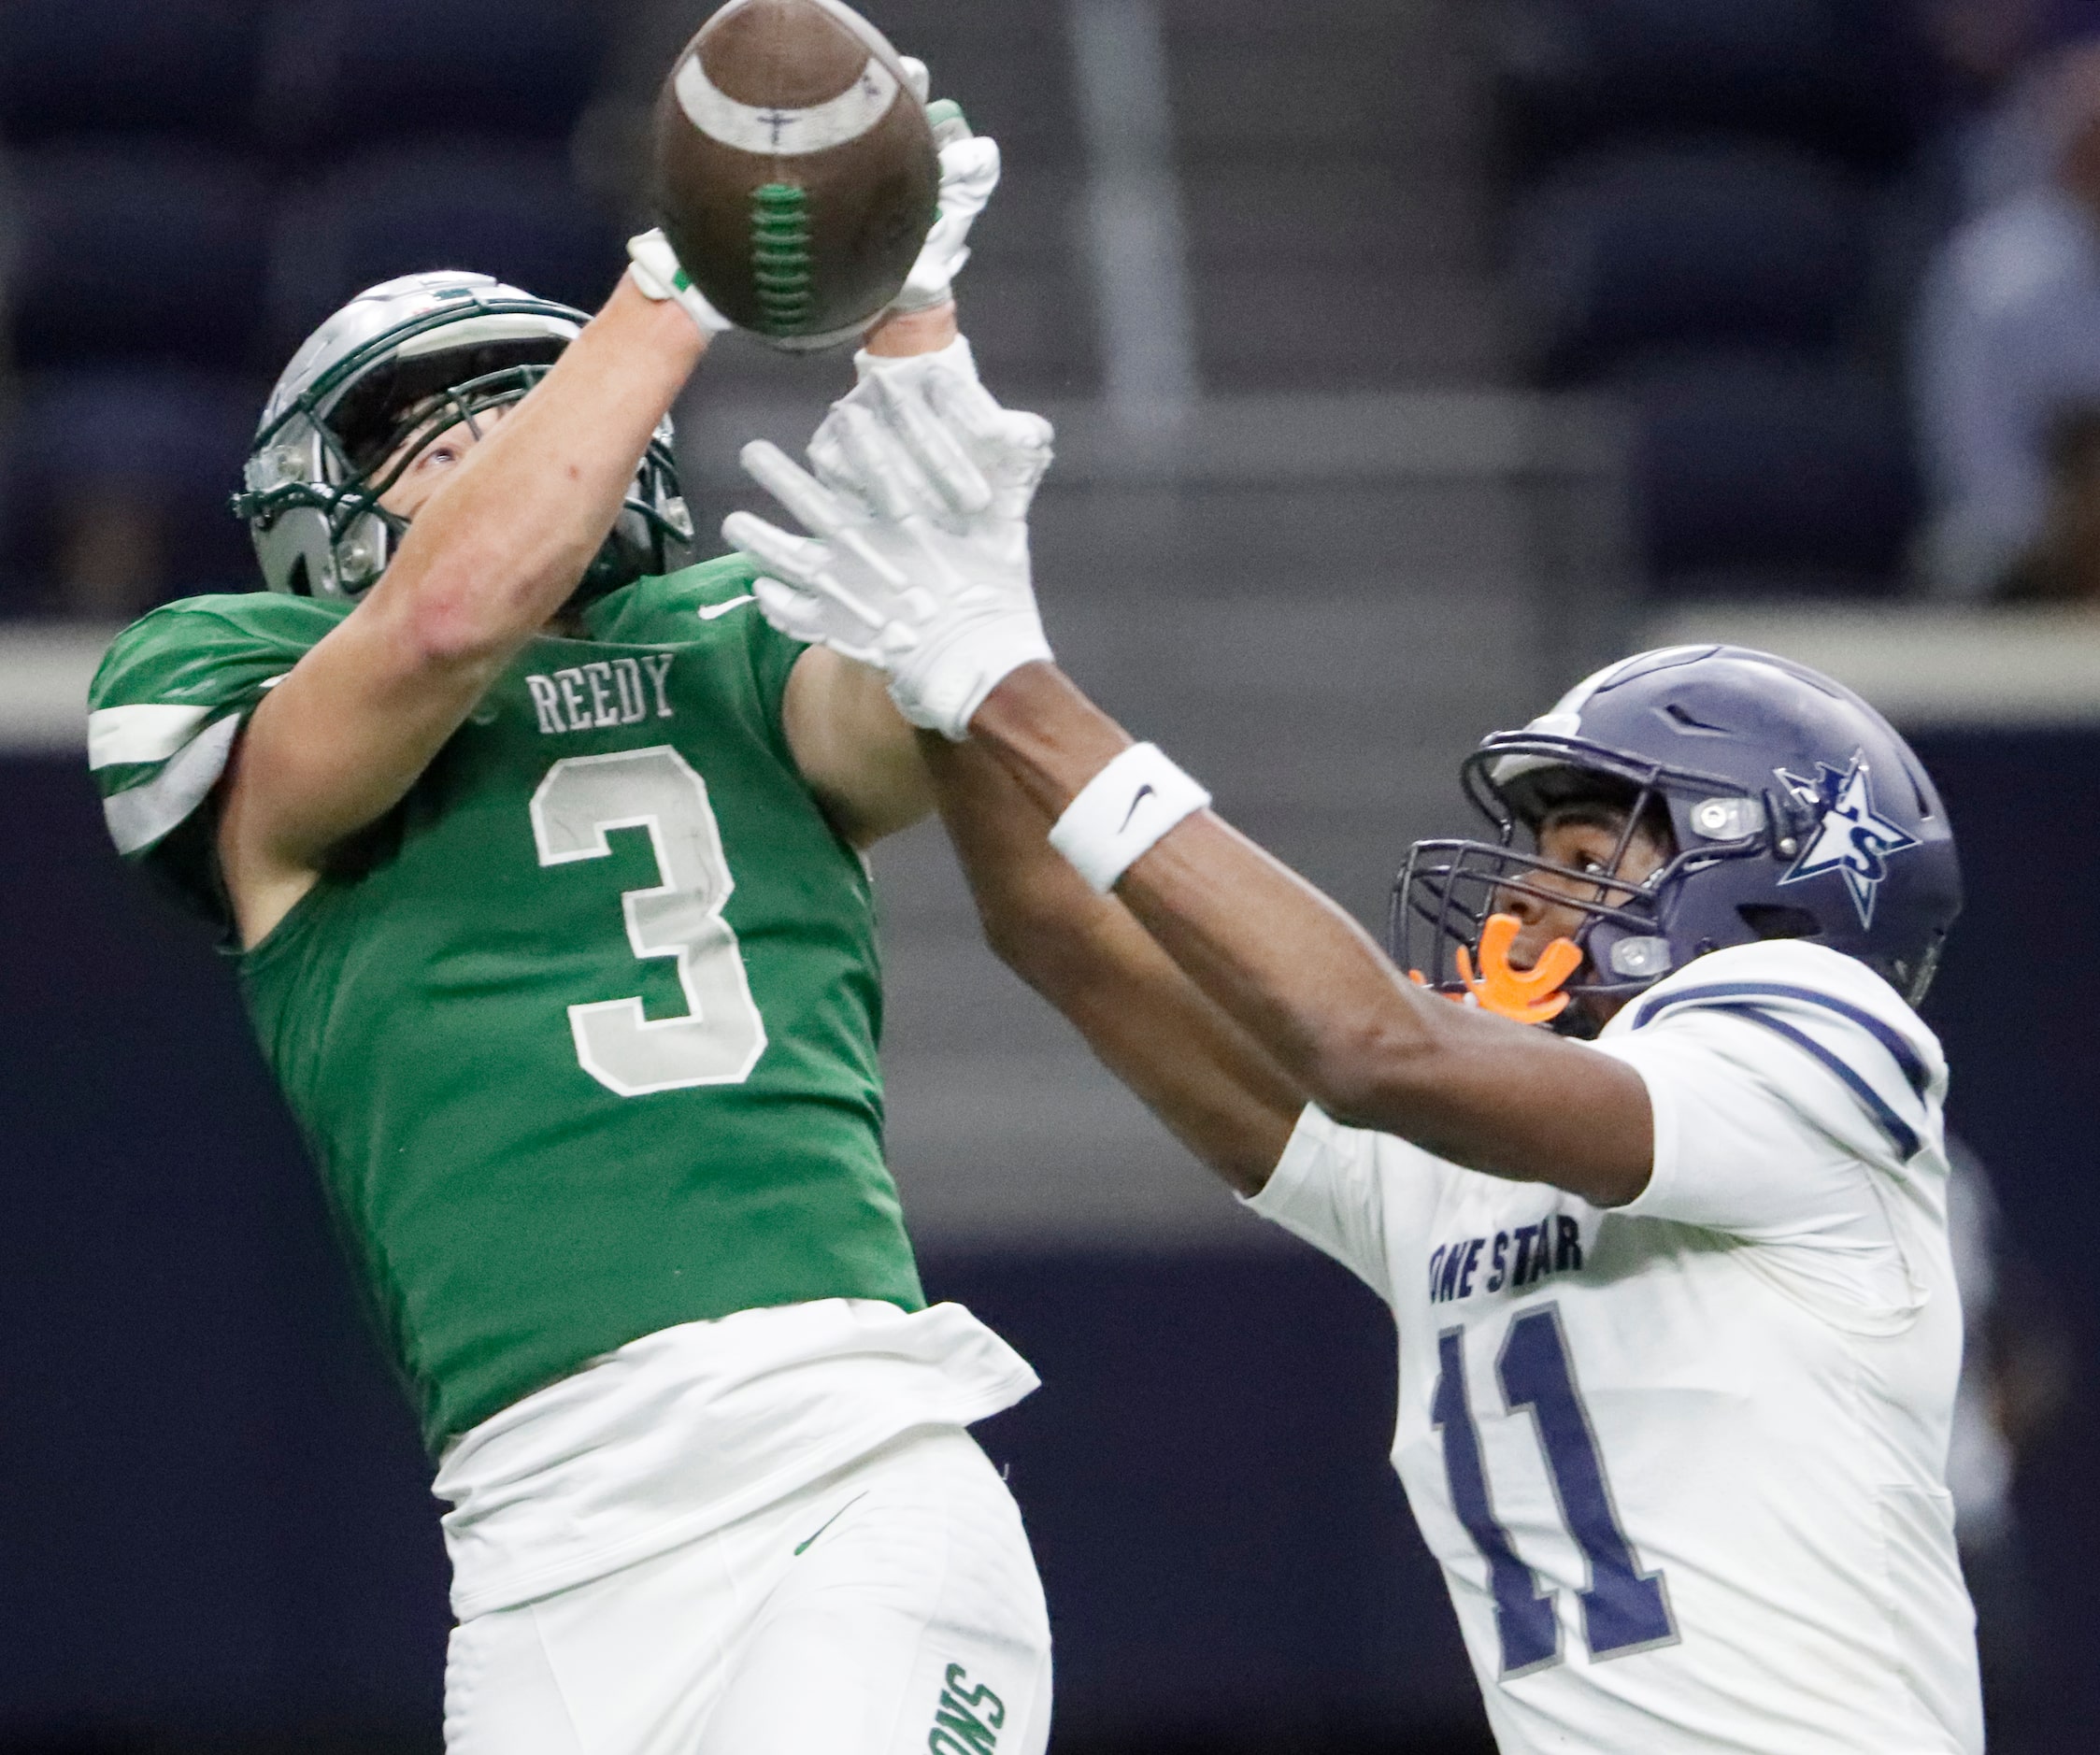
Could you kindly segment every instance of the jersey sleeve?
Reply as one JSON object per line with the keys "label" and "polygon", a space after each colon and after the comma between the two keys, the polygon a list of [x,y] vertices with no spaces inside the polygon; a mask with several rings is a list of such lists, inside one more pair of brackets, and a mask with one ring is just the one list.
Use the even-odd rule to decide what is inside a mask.
{"label": "jersey sleeve", "polygon": [[[769,717],[776,724],[780,722],[784,698],[790,677],[808,646],[779,632],[769,623],[754,604],[745,615],[745,630],[753,673]],[[750,590],[749,579],[753,577],[747,565],[743,589]]]}
{"label": "jersey sleeve", "polygon": [[1838,1248],[1868,1248],[1888,1234],[1875,1177],[1905,1177],[1920,1154],[1941,1149],[1946,1069],[1936,1040],[1900,999],[1862,963],[1814,946],[1772,944],[1712,953],[1627,1007],[1596,1047],[1636,1069],[1648,1088],[1654,1119],[1654,1162],[1648,1189],[1621,1211],[1713,1229],[1755,1242],[1817,1242]]}
{"label": "jersey sleeve", "polygon": [[90,684],[88,742],[90,770],[102,798],[106,823],[120,854],[168,884],[188,904],[223,923],[227,913],[210,846],[207,802],[225,767],[241,727],[261,698],[339,618],[339,612],[308,600],[258,594],[189,600],[154,612],[120,634]]}
{"label": "jersey sleeve", "polygon": [[1377,1136],[1336,1123],[1316,1106],[1306,1107],[1268,1183],[1243,1204],[1342,1263],[1386,1299],[1392,1294],[1385,1245],[1384,1187],[1378,1160]]}

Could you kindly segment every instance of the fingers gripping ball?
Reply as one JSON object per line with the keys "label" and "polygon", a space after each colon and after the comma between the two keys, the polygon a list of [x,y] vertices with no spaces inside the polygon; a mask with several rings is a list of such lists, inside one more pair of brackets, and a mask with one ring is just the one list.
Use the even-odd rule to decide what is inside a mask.
{"label": "fingers gripping ball", "polygon": [[[945,100],[932,107],[939,146],[940,185],[937,219],[891,308],[898,314],[928,309],[945,303],[953,296],[953,282],[972,254],[965,242],[973,225],[988,203],[1000,178],[1001,161],[996,142],[986,136],[972,136],[958,107]],[[936,113],[952,112],[944,121]]]}
{"label": "fingers gripping ball", "polygon": [[686,275],[662,230],[652,230],[631,238],[627,245],[633,281],[647,297],[659,302],[677,302],[705,336],[712,338],[734,326],[712,307]]}
{"label": "fingers gripping ball", "polygon": [[729,321],[785,348],[818,348],[855,335],[898,296],[935,221],[942,170],[924,99],[924,68],[906,62],[874,28],[838,0],[733,0],[711,17],[679,56],[659,99],[655,128],[654,198],[662,228],[696,289]]}

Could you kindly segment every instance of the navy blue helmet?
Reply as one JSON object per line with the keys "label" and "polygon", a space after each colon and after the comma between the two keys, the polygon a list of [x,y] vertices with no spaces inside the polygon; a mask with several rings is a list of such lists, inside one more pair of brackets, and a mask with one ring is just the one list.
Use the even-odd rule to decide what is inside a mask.
{"label": "navy blue helmet", "polygon": [[[1807,667],[1776,656],[1728,646],[1693,646],[1638,653],[1587,678],[1525,729],[1488,735],[1462,769],[1466,794],[1496,828],[1496,840],[1427,840],[1415,845],[1395,888],[1391,948],[1397,962],[1450,992],[1460,947],[1478,959],[1482,926],[1516,892],[1581,911],[1583,964],[1568,986],[1574,994],[1627,997],[1714,949],[1776,938],[1804,938],[1862,960],[1916,1006],[1929,985],[1963,895],[1952,831],[1933,782],[1906,741],[1859,695]],[[1554,866],[1531,850],[1541,820],[1562,805],[1605,802],[1625,811],[1621,856],[1639,825],[1669,830],[1670,858],[1638,884]],[[1578,1003],[1562,1014],[1562,1029],[1595,1028],[1596,1012]]]}

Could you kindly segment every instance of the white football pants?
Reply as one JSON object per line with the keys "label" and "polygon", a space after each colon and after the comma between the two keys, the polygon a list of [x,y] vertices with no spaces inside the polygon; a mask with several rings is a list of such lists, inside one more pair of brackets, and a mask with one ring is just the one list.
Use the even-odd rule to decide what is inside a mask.
{"label": "white football pants", "polygon": [[856,1463],[720,1531],[594,1581],[464,1622],[453,1630],[446,1672],[447,1755],[1043,1755],[1050,1714],[1050,1639],[1042,1592],[1018,1509],[1000,1477],[966,1432],[939,1427],[907,1434]]}

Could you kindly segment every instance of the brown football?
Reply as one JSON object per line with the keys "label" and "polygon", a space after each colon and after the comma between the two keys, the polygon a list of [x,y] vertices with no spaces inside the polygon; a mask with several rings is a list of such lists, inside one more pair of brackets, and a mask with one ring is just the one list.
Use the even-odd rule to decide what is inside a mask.
{"label": "brown football", "polygon": [[894,50],[877,30],[838,0],[733,0],[715,13],[681,52],[660,96],[655,123],[655,202],[659,221],[689,276],[715,307],[738,325],[787,348],[817,348],[857,333],[899,290],[935,219],[939,169],[931,125]]}

